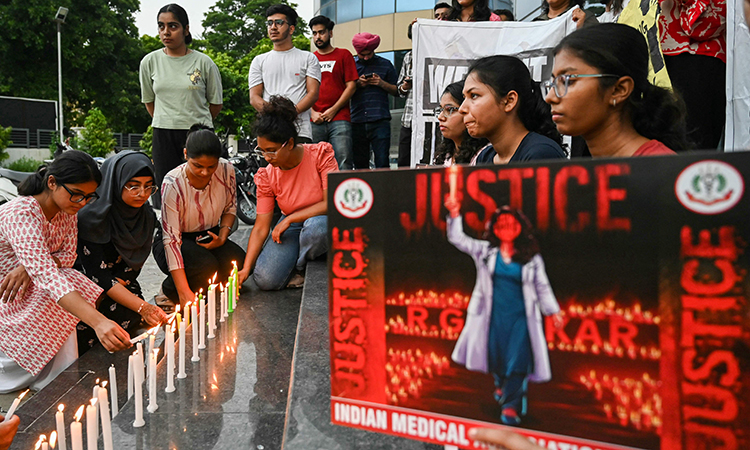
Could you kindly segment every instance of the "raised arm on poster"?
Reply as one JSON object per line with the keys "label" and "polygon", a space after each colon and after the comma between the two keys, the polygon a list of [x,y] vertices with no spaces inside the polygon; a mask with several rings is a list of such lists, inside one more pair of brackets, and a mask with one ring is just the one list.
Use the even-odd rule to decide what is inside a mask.
{"label": "raised arm on poster", "polygon": [[465,78],[470,64],[476,59],[491,55],[514,55],[526,63],[535,81],[543,81],[550,77],[553,60],[552,51],[562,38],[576,29],[572,10],[554,19],[537,22],[453,22],[419,19],[413,26],[413,89],[414,109],[412,126],[411,167],[421,164],[430,164],[434,157],[434,151],[439,133],[438,121],[433,112],[439,106],[440,96],[447,85]]}

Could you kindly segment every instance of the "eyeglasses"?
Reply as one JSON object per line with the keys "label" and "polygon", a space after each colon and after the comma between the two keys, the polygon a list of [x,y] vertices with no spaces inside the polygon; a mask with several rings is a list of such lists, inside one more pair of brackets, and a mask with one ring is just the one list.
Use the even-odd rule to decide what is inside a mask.
{"label": "eyeglasses", "polygon": [[445,107],[438,107],[434,108],[434,113],[435,117],[439,117],[442,113],[445,113],[445,117],[447,118],[451,117],[451,115],[459,110],[459,107],[451,106],[447,106]]}
{"label": "eyeglasses", "polygon": [[74,203],[79,203],[84,202],[94,201],[100,197],[96,192],[86,195],[80,193],[76,193],[72,191],[63,183],[58,184],[63,187],[70,195],[70,201]]}
{"label": "eyeglasses", "polygon": [[154,194],[158,190],[158,186],[154,185],[148,186],[132,185],[134,186],[124,186],[124,190],[125,189],[132,195],[139,195],[145,193],[150,196]]}
{"label": "eyeglasses", "polygon": [[278,151],[285,147],[289,141],[287,141],[281,145],[278,150],[272,151],[264,151],[263,149],[256,145],[256,146],[253,151],[253,154],[261,157],[275,159],[277,156]]}
{"label": "eyeglasses", "polygon": [[541,85],[545,97],[554,89],[555,94],[558,98],[562,98],[567,94],[570,81],[580,78],[598,78],[611,77],[620,78],[620,76],[611,74],[563,74],[543,82]]}
{"label": "eyeglasses", "polygon": [[288,22],[283,19],[275,19],[273,20],[268,20],[267,19],[266,24],[268,28],[272,28],[275,24],[277,27],[281,27],[285,24],[290,23]]}

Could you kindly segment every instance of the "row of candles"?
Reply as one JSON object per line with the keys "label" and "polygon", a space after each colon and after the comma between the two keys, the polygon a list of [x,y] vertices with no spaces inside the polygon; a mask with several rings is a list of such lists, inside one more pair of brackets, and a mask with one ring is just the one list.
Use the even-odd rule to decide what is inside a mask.
{"label": "row of candles", "polygon": [[393,405],[403,402],[409,397],[420,398],[424,378],[432,379],[436,375],[441,375],[450,365],[449,359],[445,356],[441,356],[434,352],[424,353],[419,349],[402,351],[391,348],[388,351],[388,361],[386,365],[386,384],[385,388],[386,400]]}
{"label": "row of candles", "polygon": [[559,342],[556,344],[553,342],[548,342],[548,349],[553,350],[586,354],[600,355],[622,358],[626,357],[634,360],[639,358],[645,360],[660,360],[662,352],[657,346],[613,346],[608,342],[604,341],[601,347],[596,344],[592,344],[588,345],[582,342],[568,343]]}
{"label": "row of candles", "polygon": [[661,397],[658,392],[661,383],[646,373],[640,379],[626,378],[621,379],[605,373],[600,379],[595,371],[591,370],[588,375],[580,375],[580,381],[588,390],[593,392],[597,400],[603,402],[603,410],[607,419],[618,422],[622,427],[631,426],[638,430],[648,430],[653,429],[659,434],[661,430],[663,409]]}
{"label": "row of candles", "polygon": [[[193,302],[188,303],[182,316],[178,305],[175,313],[170,314],[165,329],[165,343],[167,363],[167,385],[164,392],[174,392],[175,348],[178,343],[179,364],[177,378],[186,378],[186,328],[192,323],[192,337],[193,349],[191,362],[200,362],[199,352],[206,348],[206,336],[213,340],[217,328],[216,313],[216,295],[219,290],[219,322],[224,322],[236,308],[239,296],[237,266],[233,261],[234,266],[229,279],[225,285],[215,284],[216,275],[209,281],[207,303],[200,289]],[[85,413],[87,450],[98,450],[99,425],[101,421],[104,450],[114,450],[111,421],[117,416],[119,409],[115,366],[109,367],[109,390],[106,381],[101,382],[97,379],[89,405],[81,405],[75,413],[74,420],[70,425],[71,450],[83,450],[83,427],[81,421]],[[155,347],[155,337],[159,325],[130,340],[138,348],[128,359],[128,399],[135,396],[135,414],[134,427],[144,427],[142,386],[146,372],[148,376],[148,412],[153,413],[158,409],[156,388],[157,384],[156,368],[159,349]],[[36,450],[67,449],[64,405],[60,404],[55,415],[56,428],[47,440],[46,435],[41,435],[35,446]],[[28,390],[13,401],[5,420],[11,417]],[[175,343],[175,322],[179,324],[178,339]],[[148,348],[144,353],[143,340],[148,341]],[[145,363],[144,356],[148,358]]]}
{"label": "row of candles", "polygon": [[617,307],[616,302],[612,299],[607,299],[592,306],[584,306],[580,304],[572,303],[562,310],[563,314],[571,318],[585,318],[602,319],[619,318],[626,322],[637,324],[651,324],[658,325],[660,322],[660,317],[649,311],[644,311],[639,303],[635,303],[632,308]]}
{"label": "row of candles", "polygon": [[429,329],[418,326],[420,325],[408,326],[401,315],[397,315],[395,318],[391,317],[385,326],[385,332],[394,334],[412,336],[431,338],[450,340],[457,340],[464,326],[457,327],[446,328],[440,328],[436,325],[429,326]]}
{"label": "row of candles", "polygon": [[395,296],[386,299],[386,305],[403,306],[422,306],[432,308],[449,308],[466,309],[470,300],[470,296],[455,292],[451,294],[442,293],[438,293],[434,291],[429,291],[419,290],[415,293],[407,295],[406,293],[402,292]]}

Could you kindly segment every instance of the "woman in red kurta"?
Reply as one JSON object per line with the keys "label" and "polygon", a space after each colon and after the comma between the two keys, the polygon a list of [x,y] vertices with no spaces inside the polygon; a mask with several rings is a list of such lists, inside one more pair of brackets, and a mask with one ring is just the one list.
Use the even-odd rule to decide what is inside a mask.
{"label": "woman in red kurta", "polygon": [[[242,282],[252,273],[254,280],[261,290],[277,290],[286,287],[301,287],[303,279],[302,272],[307,262],[327,252],[327,174],[338,170],[333,149],[330,143],[304,144],[297,143],[297,130],[295,124],[297,114],[294,104],[284,97],[272,96],[254,125],[254,133],[258,138],[258,151],[270,165],[260,169],[255,177],[257,189],[257,219],[248,242],[247,255],[239,276]],[[270,240],[266,241],[271,229],[273,213],[275,202],[279,205],[283,215],[273,229]]]}
{"label": "woman in red kurta", "polygon": [[0,276],[3,280],[0,286],[0,370],[0,392],[4,393],[30,386],[40,390],[77,358],[75,326],[81,320],[93,327],[106,350],[113,351],[130,347],[129,336],[124,330],[96,310],[95,303],[102,291],[98,286],[72,267],[76,257],[77,225],[76,213],[87,203],[96,199],[96,189],[102,177],[93,159],[87,154],[77,151],[70,151],[61,155],[48,167],[42,167],[19,186],[20,197],[0,207]]}

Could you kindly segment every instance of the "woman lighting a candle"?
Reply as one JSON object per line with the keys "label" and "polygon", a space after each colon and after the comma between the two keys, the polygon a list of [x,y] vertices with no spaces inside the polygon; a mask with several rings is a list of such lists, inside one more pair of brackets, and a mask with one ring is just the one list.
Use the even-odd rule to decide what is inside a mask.
{"label": "woman lighting a candle", "polygon": [[[157,189],[154,183],[153,165],[145,154],[127,150],[105,160],[103,167],[103,180],[97,191],[99,200],[84,207],[78,215],[79,236],[76,267],[106,292],[98,302],[97,309],[131,333],[140,327],[141,319],[151,328],[167,320],[162,309],[144,301],[140,286],[137,280],[143,265],[150,254],[156,220],[156,216],[147,201]],[[78,326],[78,340],[79,354],[83,353],[96,343],[96,336],[93,329],[81,321]]]}
{"label": "woman lighting a candle", "polygon": [[19,197],[0,207],[0,274],[3,278],[0,291],[3,302],[0,306],[0,363],[4,369],[0,375],[0,392],[5,393],[26,387],[38,390],[50,382],[77,358],[75,327],[79,320],[91,326],[106,350],[115,351],[130,347],[128,333],[96,310],[93,304],[103,290],[72,267],[76,257],[77,224],[76,213],[87,203],[97,198],[96,189],[102,177],[94,160],[88,154],[77,151],[69,151],[62,154],[47,167],[43,166],[19,186]]}

